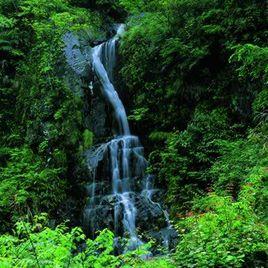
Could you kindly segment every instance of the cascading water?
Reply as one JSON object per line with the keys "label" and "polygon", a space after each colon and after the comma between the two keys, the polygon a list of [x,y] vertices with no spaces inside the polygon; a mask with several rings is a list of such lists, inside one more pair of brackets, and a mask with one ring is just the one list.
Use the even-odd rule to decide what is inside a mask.
{"label": "cascading water", "polygon": [[[124,106],[118,95],[113,84],[114,78],[113,74],[116,63],[116,46],[119,38],[124,29],[124,25],[120,25],[117,30],[117,34],[110,40],[97,46],[92,49],[91,59],[93,70],[100,81],[102,94],[113,110],[117,125],[117,136],[108,142],[92,148],[86,152],[88,166],[91,173],[92,182],[87,187],[88,201],[84,211],[84,215],[83,220],[85,229],[90,229],[93,233],[97,230],[106,227],[113,228],[116,235],[127,238],[128,242],[124,250],[133,250],[140,246],[142,242],[138,236],[136,223],[138,217],[149,220],[152,214],[156,218],[166,213],[161,208],[160,204],[152,201],[152,197],[156,191],[152,188],[150,176],[145,177],[145,171],[147,166],[147,162],[143,155],[143,148],[140,143],[138,137],[131,135],[126,113]],[[139,181],[145,182],[143,186],[139,186]]]}
{"label": "cascading water", "polygon": [[93,68],[99,79],[102,85],[102,92],[107,101],[111,104],[114,110],[115,116],[117,120],[119,128],[119,134],[124,135],[130,135],[129,126],[125,109],[111,81],[113,80],[113,72],[115,64],[116,58],[116,43],[119,37],[123,30],[124,26],[122,24],[118,29],[117,33],[114,38],[105,43],[101,44],[97,46],[92,49],[92,62]]}
{"label": "cascading water", "polygon": [[[123,223],[125,231],[130,237],[129,248],[134,249],[142,243],[138,237],[136,231],[136,215],[137,211],[135,207],[131,189],[130,180],[133,175],[136,176],[141,174],[131,174],[131,162],[136,153],[137,163],[137,171],[145,169],[145,160],[142,155],[138,152],[140,146],[138,138],[130,135],[129,126],[125,109],[111,81],[113,80],[113,72],[115,64],[116,42],[124,26],[122,24],[118,29],[116,36],[107,42],[97,46],[92,49],[92,62],[93,68],[101,83],[103,95],[113,108],[116,119],[118,124],[120,137],[115,138],[108,143],[99,147],[95,150],[88,153],[89,167],[97,168],[98,163],[103,157],[104,153],[109,153],[110,163],[110,173],[112,180],[112,195],[115,200],[114,209],[114,226],[115,232],[118,232],[118,219],[121,205],[123,208]],[[85,213],[90,213],[95,209],[94,205],[95,189],[95,180],[92,185],[91,198],[92,199]]]}
{"label": "cascading water", "polygon": [[[101,146],[90,150],[87,153],[88,165],[93,174],[94,182],[90,185],[89,193],[90,197],[89,202],[84,213],[85,218],[85,222],[91,221],[91,226],[94,231],[96,210],[101,209],[103,204],[104,206],[108,199],[112,200],[114,213],[113,217],[114,231],[118,234],[120,225],[119,218],[122,219],[125,235],[126,233],[130,237],[129,242],[128,249],[134,249],[142,244],[136,233],[136,216],[137,210],[135,206],[134,193],[132,186],[133,182],[131,181],[133,178],[142,176],[146,165],[146,161],[142,155],[142,148],[137,137],[128,135],[120,136]],[[96,195],[96,180],[95,182],[96,171],[99,161],[103,160],[105,157],[109,159],[109,171],[112,182],[111,193],[110,195]],[[119,217],[122,212],[123,218]],[[135,166],[135,170],[133,170],[133,166]]]}

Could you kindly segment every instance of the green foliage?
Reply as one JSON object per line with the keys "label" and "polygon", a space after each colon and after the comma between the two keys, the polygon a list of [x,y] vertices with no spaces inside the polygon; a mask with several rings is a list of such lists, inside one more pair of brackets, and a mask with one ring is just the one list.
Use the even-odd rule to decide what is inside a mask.
{"label": "green foliage", "polygon": [[107,22],[114,23],[113,18],[117,21],[119,21],[125,18],[126,14],[125,10],[119,5],[119,0],[68,0],[75,6],[80,6],[89,8],[92,10],[94,10],[104,17],[104,20],[109,21]]}
{"label": "green foliage", "polygon": [[[150,131],[170,131],[170,129],[183,130],[189,121],[196,106],[209,98],[211,104],[215,106],[222,106],[228,109],[232,118],[244,121],[249,120],[249,108],[256,93],[260,90],[259,82],[248,77],[237,81],[237,70],[247,69],[263,78],[263,70],[266,66],[265,32],[265,17],[264,13],[265,3],[258,1],[223,1],[215,0],[197,1],[193,0],[189,1],[120,1],[130,10],[135,13],[136,2],[138,7],[148,4],[150,8],[141,10],[145,13],[134,16],[130,19],[128,32],[124,35],[121,51],[123,58],[123,64],[121,72],[127,87],[133,97],[133,106],[148,110],[148,116],[139,122],[146,124]],[[242,62],[248,67],[240,67]]]}
{"label": "green foliage", "polygon": [[[152,268],[156,267],[163,268],[175,268],[176,266],[174,262],[169,258],[167,257],[163,257],[149,258],[145,260],[139,257],[139,258],[133,258],[129,259],[129,263],[122,266],[124,268]],[[124,258],[125,259],[126,259],[125,255]]]}
{"label": "green foliage", "polygon": [[[135,112],[131,118],[136,120],[137,129],[145,125],[148,136],[153,144],[153,150],[150,155],[150,166],[149,171],[157,175],[159,185],[167,189],[166,201],[171,208],[172,215],[175,220],[186,215],[190,217],[180,222],[178,227],[182,232],[175,256],[177,267],[241,267],[248,264],[251,268],[265,264],[265,253],[267,242],[267,233],[262,223],[266,220],[267,186],[267,175],[260,175],[258,170],[267,167],[267,66],[267,54],[265,25],[264,2],[256,1],[183,0],[171,1],[132,1],[122,0],[121,4],[134,15],[129,21],[127,33],[123,37],[121,52],[123,59],[121,74],[132,97],[133,101],[131,109]],[[218,193],[207,196],[207,192],[214,190]]]}
{"label": "green foliage", "polygon": [[142,120],[146,115],[146,114],[148,111],[148,109],[146,108],[138,108],[140,109],[136,109],[132,112],[134,113],[128,117],[129,120],[138,121]]}
{"label": "green foliage", "polygon": [[239,140],[234,142],[226,141],[221,141],[219,144],[222,157],[216,161],[210,170],[211,174],[214,179],[214,186],[219,195],[212,193],[203,198],[199,198],[195,199],[193,207],[187,218],[181,221],[178,225],[178,229],[180,233],[181,239],[177,247],[177,251],[175,257],[179,266],[191,267],[195,266],[200,267],[242,267],[247,264],[250,267],[261,267],[267,262],[267,253],[268,235],[267,224],[268,179],[267,166],[268,162],[267,155],[267,129],[252,132],[249,136],[247,140]]}
{"label": "green foliage", "polygon": [[21,5],[22,11],[21,15],[32,15],[37,19],[44,19],[49,17],[55,12],[61,12],[65,10],[66,8],[66,2],[61,0],[53,0],[48,3],[44,0],[38,1],[40,0],[24,0]]}
{"label": "green foliage", "polygon": [[143,12],[150,11],[150,12],[161,8],[162,2],[164,2],[164,1],[146,0],[131,0],[133,1],[127,0],[119,0],[120,5],[124,7],[129,13],[134,14],[139,14]]}
{"label": "green foliage", "polygon": [[[236,198],[247,175],[254,167],[267,164],[265,158],[265,123],[267,112],[266,90],[267,70],[267,49],[265,39],[266,34],[264,14],[265,4],[259,1],[225,1],[213,0],[197,1],[193,0],[159,1],[131,1],[120,1],[134,16],[129,20],[128,30],[123,37],[120,51],[123,57],[121,72],[133,100],[131,110],[147,111],[136,123],[138,129],[145,125],[148,136],[153,144],[150,156],[150,164],[149,172],[156,174],[160,187],[166,187],[167,191],[166,200],[171,208],[173,216],[189,212],[194,199],[205,195],[214,188],[221,193],[230,194]],[[255,127],[257,122],[259,126],[252,133],[250,138],[246,139],[248,127]]]}
{"label": "green foliage", "polygon": [[94,137],[92,132],[87,129],[86,129],[83,134],[84,142],[84,148],[87,149],[93,145],[93,137]]}
{"label": "green foliage", "polygon": [[16,65],[18,60],[23,54],[19,45],[19,32],[16,26],[17,19],[11,18],[6,14],[2,14],[2,9],[4,12],[4,7],[8,6],[9,1],[5,2],[0,2],[0,103],[1,101],[0,110],[0,133],[1,137],[11,129],[15,123],[14,112],[10,108],[10,102],[14,101],[16,97],[17,86],[17,82],[13,80],[15,70],[14,69],[14,65]]}
{"label": "green foliage", "polygon": [[[0,81],[0,104],[1,142],[1,146],[11,148],[8,165],[0,171],[4,174],[1,178],[1,209],[3,213],[1,220],[3,228],[16,220],[18,216],[32,212],[45,211],[52,215],[58,208],[71,186],[68,180],[73,184],[79,178],[82,164],[80,157],[82,147],[92,145],[89,135],[85,136],[85,145],[83,139],[83,133],[85,129],[83,122],[83,99],[79,96],[74,94],[64,76],[67,71],[63,51],[64,46],[63,39],[64,34],[71,31],[76,35],[86,36],[90,41],[102,35],[100,15],[90,10],[70,5],[69,1],[61,0],[45,1],[23,0],[21,1],[0,1],[0,26],[1,38],[4,42],[0,41],[1,66]],[[79,170],[75,174],[74,169]]]}
{"label": "green foliage", "polygon": [[[51,2],[43,1],[27,1],[23,3],[21,15],[27,28],[30,26],[35,38],[34,47],[33,45],[31,56],[21,65],[20,70],[22,82],[22,86],[19,99],[23,101],[22,108],[22,113],[31,115],[29,116],[26,124],[31,132],[36,128],[43,129],[47,135],[42,138],[38,132],[40,142],[47,139],[51,145],[55,144],[60,140],[65,139],[65,146],[75,146],[82,138],[80,132],[82,125],[82,100],[74,95],[63,80],[59,78],[60,74],[57,66],[60,60],[64,61],[62,52],[63,44],[62,38],[63,34],[70,30],[77,34],[80,32],[90,32],[91,36],[96,36],[96,27],[99,27],[100,19],[84,9],[74,8],[69,7],[65,1],[58,1]],[[28,137],[30,142],[34,139],[38,143],[33,133],[29,133]]]}
{"label": "green foliage", "polygon": [[[100,232],[100,234],[94,241],[89,239],[85,242],[87,246],[85,251],[77,255],[74,259],[77,266],[78,267],[109,267],[113,268],[118,267],[120,263],[119,258],[113,255],[114,248],[113,246],[114,240],[114,236],[112,232],[107,230],[103,230],[105,231]],[[79,266],[78,263],[84,264]]]}
{"label": "green foliage", "polygon": [[14,18],[9,18],[1,14],[0,15],[0,30],[1,34],[0,45],[0,49],[1,53],[6,53],[11,55],[12,56],[16,56],[21,55],[21,52],[17,49],[16,48],[17,43],[16,36],[17,33],[15,29],[14,28],[16,21]]}
{"label": "green foliage", "polygon": [[222,156],[212,167],[210,171],[215,180],[215,187],[222,190],[229,190],[234,193],[238,191],[241,184],[254,167],[259,166],[264,167],[268,165],[267,136],[267,131],[263,130],[263,132],[252,132],[249,136],[247,140],[238,140],[234,142],[226,141],[227,140],[218,142]]}
{"label": "green foliage", "polygon": [[0,168],[1,177],[0,182],[0,204],[1,216],[0,220],[3,229],[6,221],[11,220],[8,224],[14,223],[19,217],[27,213],[35,213],[41,211],[47,211],[49,212],[60,204],[64,200],[65,196],[64,192],[66,185],[64,181],[59,178],[61,170],[44,167],[40,158],[34,154],[30,149],[23,147],[24,148],[8,149],[3,151],[7,156],[7,163],[5,167]]}
{"label": "green foliage", "polygon": [[205,213],[190,217],[181,222],[178,227],[181,234],[181,239],[177,247],[175,257],[178,267],[241,267],[245,264],[251,267],[262,267],[265,263],[268,238],[268,231],[266,227],[258,221],[258,219],[252,212],[249,206],[244,201],[233,202],[227,197],[222,197],[212,194],[204,199],[199,200],[197,206],[199,210],[203,208]]}
{"label": "green foliage", "polygon": [[[227,111],[220,108],[212,110],[208,114],[206,106],[200,106],[196,111],[192,120],[185,131],[175,133],[168,136],[166,150],[160,149],[159,152],[156,151],[151,154],[152,172],[159,174],[160,180],[166,182],[168,192],[167,197],[168,202],[175,205],[174,201],[175,199],[184,209],[190,206],[186,204],[196,195],[200,194],[209,186],[212,180],[209,170],[212,165],[220,154],[218,140],[232,137],[235,128],[230,129]],[[176,205],[173,210],[177,212],[178,206]]]}
{"label": "green foliage", "polygon": [[255,101],[253,103],[253,110],[255,118],[259,123],[268,121],[268,88],[262,90],[256,97]]}
{"label": "green foliage", "polygon": [[[0,236],[0,266],[8,268],[11,267],[66,267],[118,267],[119,263],[119,258],[113,255],[113,234],[107,230],[103,230],[95,240],[86,239],[80,228],[73,228],[70,232],[65,225],[60,225],[53,229],[49,228],[44,225],[44,216],[40,217],[35,217],[32,224],[25,222],[17,222],[14,236],[8,235]],[[86,242],[83,251],[78,251],[78,246],[85,241]]]}
{"label": "green foliage", "polygon": [[130,0],[120,0],[120,4],[127,10],[132,13],[140,12],[142,8],[144,5],[144,1],[142,0],[128,1]]}
{"label": "green foliage", "polygon": [[267,81],[268,69],[268,48],[266,47],[263,48],[255,45],[250,44],[247,44],[243,45],[239,45],[235,47],[234,46],[235,52],[230,58],[230,62],[238,62],[240,66],[237,70],[238,71],[241,78],[250,77],[253,79],[260,79],[264,81]]}
{"label": "green foliage", "polygon": [[153,267],[157,265],[164,268],[170,268],[175,267],[171,261],[165,258],[142,260],[140,256],[145,256],[149,253],[142,247],[132,252],[117,256],[114,253],[114,236],[112,232],[106,229],[100,232],[95,240],[87,239],[80,228],[76,227],[70,230],[63,223],[55,228],[49,228],[47,214],[41,214],[37,216],[34,216],[31,222],[20,221],[16,223],[16,227],[13,235],[4,235],[0,236],[0,267],[12,268],[31,267],[75,267],[73,268],[86,267],[102,268],[109,267],[113,268],[120,267]]}

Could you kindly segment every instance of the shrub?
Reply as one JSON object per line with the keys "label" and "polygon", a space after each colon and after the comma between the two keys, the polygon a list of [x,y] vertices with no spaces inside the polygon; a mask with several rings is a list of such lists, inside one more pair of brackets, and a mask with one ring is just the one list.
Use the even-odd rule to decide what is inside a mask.
{"label": "shrub", "polygon": [[1,177],[0,178],[0,205],[1,215],[0,220],[2,229],[7,224],[13,223],[18,220],[18,217],[27,213],[36,213],[42,211],[52,212],[65,198],[65,192],[66,183],[59,177],[61,170],[44,167],[41,158],[36,155],[27,147],[22,148],[10,149],[5,150],[7,161],[6,166],[0,168]]}
{"label": "shrub", "polygon": [[[204,208],[204,213],[193,216],[186,219],[179,224],[179,231],[181,234],[181,240],[177,247],[175,258],[179,267],[241,267],[244,265],[249,265],[249,267],[258,267],[257,264],[262,263],[264,264],[266,260],[265,253],[267,249],[268,235],[267,227],[260,222],[256,216],[252,212],[251,208],[244,201],[232,202],[230,198],[219,196],[213,194],[203,199],[199,200],[197,204],[198,210]],[[258,254],[265,257],[261,259],[255,258]]]}
{"label": "shrub", "polygon": [[[45,215],[34,217],[33,223],[25,222],[17,222],[14,235],[4,235],[0,236],[0,267],[10,268],[35,267],[57,268],[68,267],[73,267],[77,268],[82,267],[118,267],[119,263],[119,258],[113,255],[113,234],[107,230],[103,230],[95,240],[86,239],[85,236],[80,228],[75,228],[68,230],[65,225],[60,225],[53,229],[46,227],[44,221]],[[78,248],[84,244],[82,251]]]}

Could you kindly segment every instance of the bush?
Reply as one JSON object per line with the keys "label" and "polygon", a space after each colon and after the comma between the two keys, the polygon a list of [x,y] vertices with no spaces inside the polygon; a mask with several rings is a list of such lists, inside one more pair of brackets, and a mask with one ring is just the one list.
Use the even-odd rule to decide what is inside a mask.
{"label": "bush", "polygon": [[212,166],[211,172],[215,179],[215,187],[219,194],[212,193],[202,198],[196,199],[193,207],[187,218],[181,221],[178,225],[178,229],[180,233],[181,239],[177,246],[176,259],[179,266],[188,267],[263,267],[267,261],[268,230],[266,225],[267,221],[267,214],[268,190],[267,186],[268,176],[267,167],[268,161],[267,157],[266,132],[252,132],[247,140],[232,142],[225,142],[227,150],[223,152],[223,157]]}
{"label": "bush", "polygon": [[59,176],[62,170],[44,167],[41,158],[36,155],[27,147],[11,149],[2,150],[2,154],[6,154],[7,165],[0,168],[1,177],[0,180],[0,205],[1,215],[0,220],[1,224],[1,228],[18,220],[18,217],[28,213],[35,213],[43,211],[51,212],[61,204],[65,197],[65,190],[66,184]]}
{"label": "bush", "polygon": [[172,212],[178,213],[178,209],[188,209],[192,206],[189,203],[195,196],[201,194],[209,187],[211,187],[212,177],[210,173],[210,169],[213,164],[221,154],[218,140],[232,138],[235,128],[231,129],[226,109],[219,108],[208,111],[209,107],[200,105],[196,110],[193,118],[185,131],[174,133],[167,138],[167,144],[165,149],[158,152],[153,152],[150,158],[152,166],[151,171],[159,176],[160,184],[166,181],[167,189],[167,196],[166,200],[172,205]]}
{"label": "bush", "polygon": [[[25,222],[17,222],[14,236],[8,235],[4,235],[0,236],[0,267],[10,268],[33,267],[59,268],[64,267],[73,267],[77,268],[82,267],[118,267],[119,263],[119,258],[113,255],[113,234],[107,230],[103,230],[95,240],[86,239],[81,229],[75,228],[69,231],[65,225],[60,225],[54,229],[49,228],[45,226],[45,215],[34,217],[33,223]],[[78,248],[84,244],[82,251]]]}
{"label": "bush", "polygon": [[[179,267],[241,267],[244,265],[251,267],[263,267],[258,265],[265,264],[267,258],[266,254],[268,238],[268,230],[266,226],[261,223],[248,205],[244,200],[237,202],[232,202],[231,198],[218,196],[212,193],[210,196],[200,200],[195,204],[199,211],[203,208],[203,214],[199,214],[186,219],[179,224],[178,228],[181,235],[181,240],[178,244],[175,259]],[[261,259],[258,259],[258,255],[263,256]]]}

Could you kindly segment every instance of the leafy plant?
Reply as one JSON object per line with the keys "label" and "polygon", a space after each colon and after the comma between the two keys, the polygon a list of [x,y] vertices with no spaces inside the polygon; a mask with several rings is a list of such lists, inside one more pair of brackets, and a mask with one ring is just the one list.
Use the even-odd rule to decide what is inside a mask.
{"label": "leafy plant", "polygon": [[232,202],[230,198],[226,197],[222,197],[212,194],[205,198],[198,200],[195,206],[198,210],[203,212],[190,217],[181,222],[178,227],[181,234],[181,239],[177,247],[175,258],[179,267],[191,267],[195,266],[200,267],[241,267],[245,264],[255,267],[261,267],[266,261],[267,257],[266,255],[268,234],[267,229],[252,212],[251,208],[245,200],[237,202]]}
{"label": "leafy plant", "polygon": [[[86,239],[85,236],[80,228],[74,228],[69,231],[65,225],[60,225],[53,229],[47,227],[44,223],[44,216],[35,216],[33,223],[19,221],[16,225],[15,233],[13,236],[9,235],[4,235],[0,236],[0,266],[3,267],[74,267],[118,267],[119,263],[119,258],[113,255],[113,234],[107,230],[103,230],[95,240]],[[80,244],[86,242],[82,251],[77,250]]]}
{"label": "leafy plant", "polygon": [[53,210],[64,200],[65,196],[64,192],[66,185],[64,181],[59,178],[61,171],[60,169],[52,169],[43,166],[41,159],[37,156],[28,148],[24,147],[25,148],[8,149],[8,157],[7,166],[0,168],[1,177],[0,182],[0,207],[2,214],[0,219],[3,228],[7,219],[12,220],[7,224],[9,224],[17,220],[19,216],[21,216],[27,213],[36,213],[41,211],[45,211],[49,212]]}

